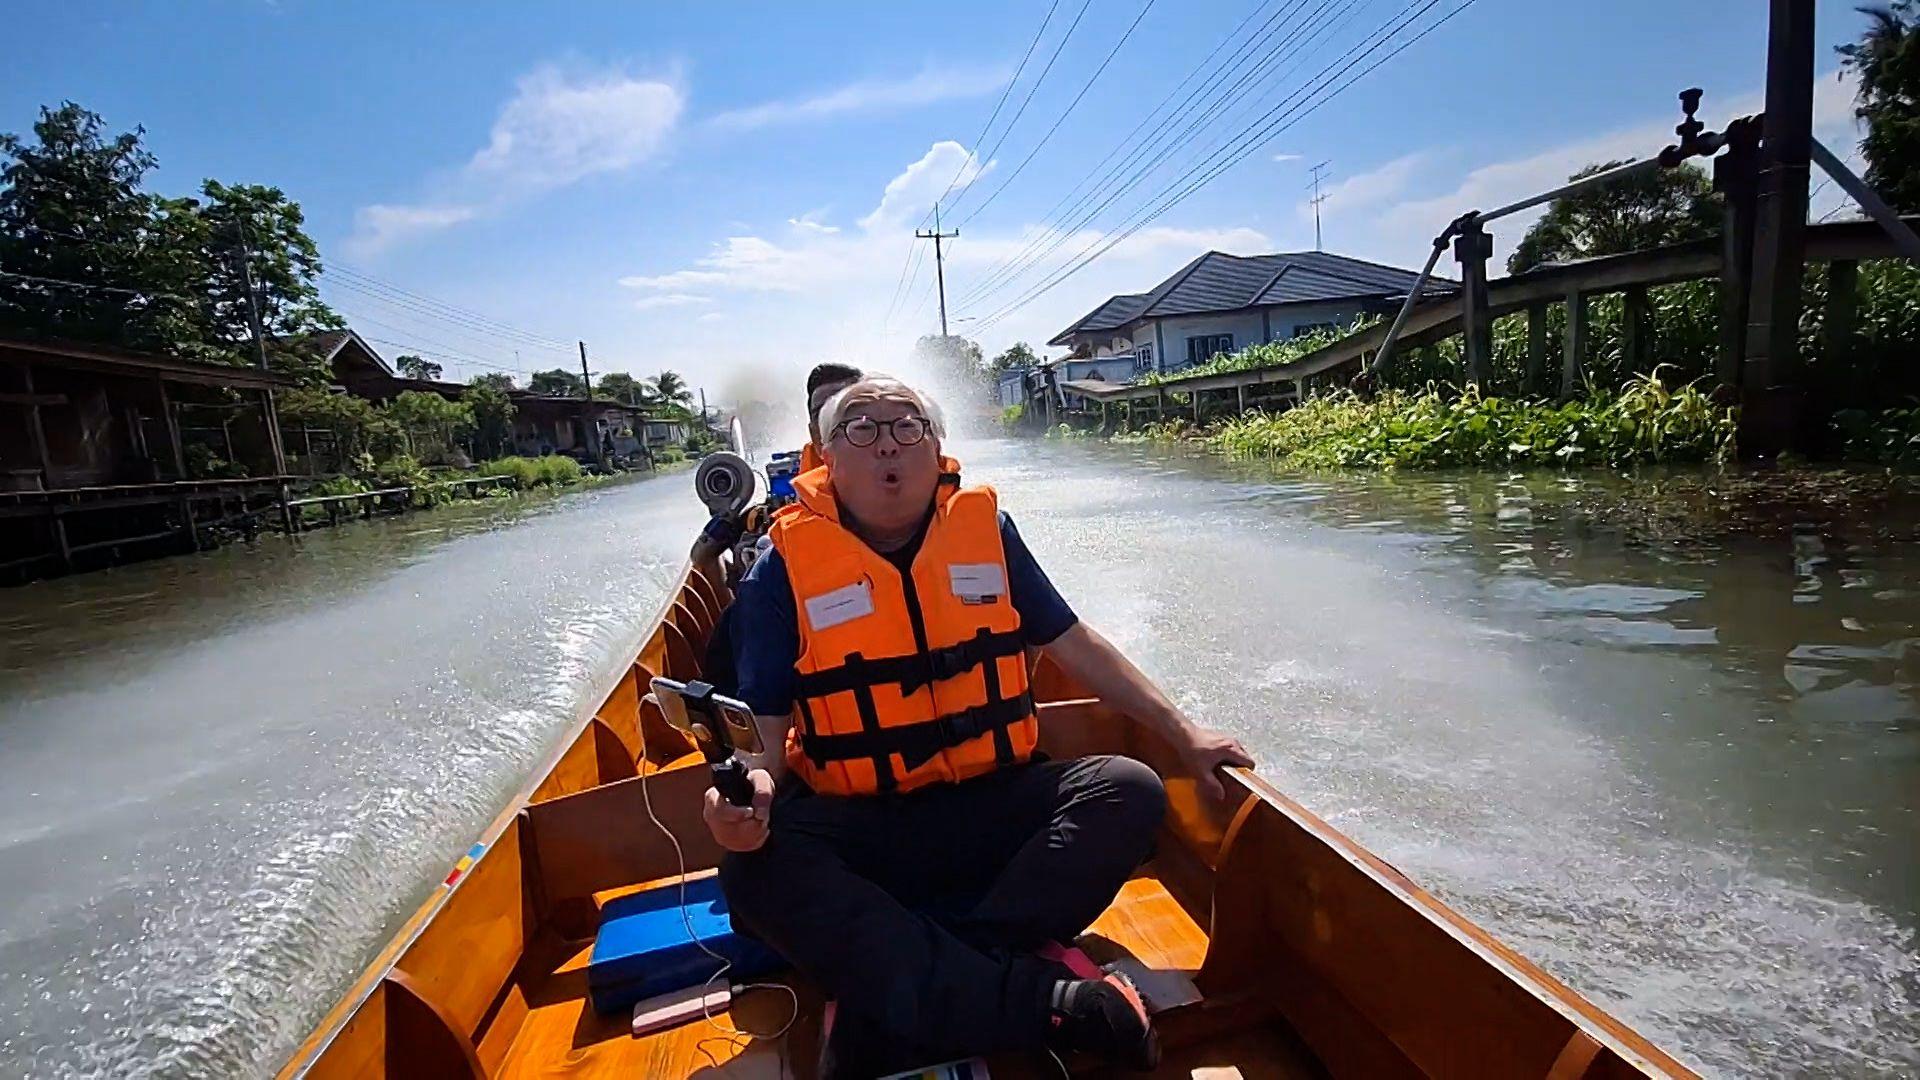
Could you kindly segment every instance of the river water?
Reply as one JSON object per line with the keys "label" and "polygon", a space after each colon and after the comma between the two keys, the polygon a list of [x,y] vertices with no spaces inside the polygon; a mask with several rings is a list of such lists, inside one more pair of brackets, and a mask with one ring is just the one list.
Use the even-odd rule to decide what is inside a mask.
{"label": "river water", "polygon": [[[973,479],[995,482],[1027,541],[1079,612],[1122,645],[1196,717],[1245,737],[1277,784],[1549,969],[1710,1074],[1909,1075],[1920,1068],[1920,668],[1920,554],[1911,520],[1815,526],[1675,546],[1593,527],[1574,508],[1622,486],[1606,476],[1293,477],[1150,449],[996,442],[956,446]],[[0,592],[0,1076],[269,1073],[568,727],[597,673],[629,655],[701,520],[686,473],[540,500],[475,504]]]}

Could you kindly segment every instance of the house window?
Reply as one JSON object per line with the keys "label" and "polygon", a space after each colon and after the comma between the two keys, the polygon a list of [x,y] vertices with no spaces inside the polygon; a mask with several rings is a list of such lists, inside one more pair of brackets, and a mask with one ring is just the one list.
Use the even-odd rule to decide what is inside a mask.
{"label": "house window", "polygon": [[1154,350],[1152,344],[1142,344],[1135,350],[1135,373],[1146,373],[1154,370]]}
{"label": "house window", "polygon": [[1187,340],[1187,361],[1189,365],[1203,364],[1217,355],[1233,352],[1234,340],[1231,334],[1191,336]]}

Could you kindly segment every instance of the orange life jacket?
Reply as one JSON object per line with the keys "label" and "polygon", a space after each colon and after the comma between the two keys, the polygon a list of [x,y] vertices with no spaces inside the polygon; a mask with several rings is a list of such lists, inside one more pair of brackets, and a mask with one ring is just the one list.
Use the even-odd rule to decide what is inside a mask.
{"label": "orange life jacket", "polygon": [[1029,686],[1019,617],[1011,602],[995,492],[989,487],[958,489],[958,463],[943,458],[933,516],[907,576],[842,525],[827,470],[806,472],[794,480],[798,501],[777,513],[770,535],[782,555],[796,602],[800,635],[794,724],[787,745],[788,766],[821,794],[848,795],[909,791],[932,783],[962,781],[1029,758],[1037,740],[1037,721]]}
{"label": "orange life jacket", "polygon": [[798,468],[796,474],[808,472],[825,464],[824,457],[811,441],[803,447]]}

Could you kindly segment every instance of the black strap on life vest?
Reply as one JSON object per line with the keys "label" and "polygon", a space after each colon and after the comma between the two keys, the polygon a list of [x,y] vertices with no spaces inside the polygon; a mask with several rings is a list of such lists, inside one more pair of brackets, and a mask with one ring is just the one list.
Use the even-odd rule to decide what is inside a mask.
{"label": "black strap on life vest", "polygon": [[988,733],[1000,732],[1031,717],[1035,709],[1030,691],[1011,699],[995,701],[923,722],[846,734],[826,735],[805,732],[802,741],[805,755],[816,764],[864,758],[883,761],[897,753],[910,772],[939,754]]}
{"label": "black strap on life vest", "polygon": [[796,692],[800,697],[817,698],[887,683],[898,683],[903,694],[909,695],[935,682],[957,677],[977,666],[990,663],[1002,657],[1022,655],[1026,644],[1018,630],[995,633],[983,628],[974,637],[953,645],[920,653],[870,659],[852,653],[841,665],[815,672],[798,674]]}

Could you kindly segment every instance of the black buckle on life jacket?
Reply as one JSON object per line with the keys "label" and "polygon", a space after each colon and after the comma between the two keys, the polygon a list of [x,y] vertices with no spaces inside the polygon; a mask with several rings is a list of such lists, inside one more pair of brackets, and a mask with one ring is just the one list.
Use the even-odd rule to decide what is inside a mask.
{"label": "black buckle on life jacket", "polygon": [[846,734],[812,736],[803,734],[803,753],[816,764],[862,758],[879,758],[899,753],[908,771],[920,767],[941,752],[1034,716],[1034,704],[1030,691],[1011,699],[991,702],[914,724]]}
{"label": "black buckle on life jacket", "polygon": [[801,697],[818,698],[884,683],[897,683],[906,696],[934,683],[957,677],[977,666],[1005,656],[1021,655],[1026,644],[1018,630],[996,633],[982,628],[974,637],[950,646],[919,653],[863,660],[858,654],[850,654],[840,666],[798,675],[796,690]]}

